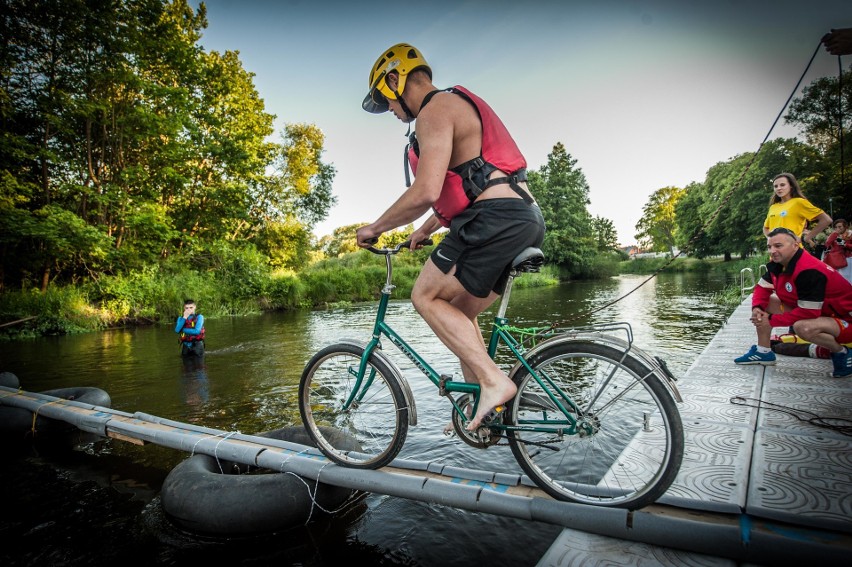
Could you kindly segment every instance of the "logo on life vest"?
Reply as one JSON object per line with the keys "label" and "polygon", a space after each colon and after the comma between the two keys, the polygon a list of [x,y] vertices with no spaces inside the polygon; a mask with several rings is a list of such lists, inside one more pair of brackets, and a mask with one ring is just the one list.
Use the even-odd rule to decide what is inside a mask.
{"label": "logo on life vest", "polygon": [[791,283],[790,282],[786,282],[785,285],[785,290],[789,293],[791,293],[793,291],[793,287]]}
{"label": "logo on life vest", "polygon": [[788,215],[788,211],[785,210],[780,212],[779,216],[784,217],[786,217]]}

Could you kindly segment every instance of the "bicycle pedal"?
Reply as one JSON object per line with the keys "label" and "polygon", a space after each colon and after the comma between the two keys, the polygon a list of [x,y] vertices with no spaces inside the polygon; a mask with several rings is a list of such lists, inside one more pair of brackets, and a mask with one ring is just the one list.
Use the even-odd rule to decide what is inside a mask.
{"label": "bicycle pedal", "polygon": [[502,416],[505,411],[506,407],[505,405],[497,406],[489,412],[482,417],[481,424],[485,425],[489,425],[498,422],[502,422]]}

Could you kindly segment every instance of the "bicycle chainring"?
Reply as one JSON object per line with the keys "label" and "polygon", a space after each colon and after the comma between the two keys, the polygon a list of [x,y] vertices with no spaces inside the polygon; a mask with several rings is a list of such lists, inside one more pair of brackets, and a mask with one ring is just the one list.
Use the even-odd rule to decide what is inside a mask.
{"label": "bicycle chainring", "polygon": [[[476,448],[484,449],[497,444],[501,439],[500,434],[486,426],[480,426],[474,431],[469,431],[465,429],[465,424],[461,414],[453,408],[451,418],[454,431],[459,438],[467,444]],[[458,398],[457,403],[465,415],[472,414],[473,395],[465,394]]]}

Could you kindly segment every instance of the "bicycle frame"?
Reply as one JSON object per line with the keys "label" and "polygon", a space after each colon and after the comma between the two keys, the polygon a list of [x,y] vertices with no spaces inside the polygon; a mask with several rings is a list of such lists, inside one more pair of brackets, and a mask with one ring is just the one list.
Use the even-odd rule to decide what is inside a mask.
{"label": "bicycle frame", "polygon": [[[387,273],[387,280],[382,288],[371,339],[366,346],[357,373],[353,369],[349,369],[357,381],[343,407],[348,407],[364,398],[373,381],[375,375],[365,376],[368,361],[377,347],[381,351],[381,338],[385,337],[393,344],[437,387],[440,394],[449,398],[456,412],[463,416],[463,411],[451,394],[455,392],[474,395],[473,413],[478,408],[480,389],[479,384],[456,381],[439,373],[385,321],[391,294],[395,286],[391,283],[392,277],[391,254],[385,254]],[[492,331],[487,350],[493,360],[501,342],[507,346],[517,360],[539,384],[565,418],[525,423],[524,427],[504,425],[500,423],[490,426],[501,430],[516,429],[526,429],[546,423],[549,431],[558,425],[560,433],[574,434],[578,432],[576,416],[582,415],[581,409],[550,380],[533,369],[523,355],[526,349],[509,331],[508,320],[505,316],[515,275],[513,271],[509,276],[498,310],[492,325]]]}
{"label": "bicycle frame", "polygon": [[[443,431],[480,450],[506,442],[520,467],[538,487],[559,500],[615,507],[641,507],[657,500],[674,481],[683,457],[683,424],[676,406],[677,393],[665,363],[635,347],[629,323],[608,323],[576,328],[541,327],[517,328],[510,325],[506,313],[514,278],[523,273],[538,271],[544,259],[540,250],[531,246],[516,255],[484,351],[502,369],[511,366],[506,374],[519,389],[496,419],[490,412],[474,430],[468,429],[481,399],[481,386],[438,373],[386,320],[392,291],[392,256],[411,244],[408,240],[392,248],[367,247],[371,252],[386,255],[387,279],[381,290],[370,340],[342,339],[319,350],[306,365],[299,383],[299,410],[308,432],[325,456],[338,464],[366,470],[390,465],[403,448],[410,427],[417,424],[415,400],[406,376],[381,347],[386,338],[438,388],[438,394],[451,399],[451,423]],[[351,436],[351,442],[340,443],[339,431]],[[511,354],[499,350],[504,343]]]}

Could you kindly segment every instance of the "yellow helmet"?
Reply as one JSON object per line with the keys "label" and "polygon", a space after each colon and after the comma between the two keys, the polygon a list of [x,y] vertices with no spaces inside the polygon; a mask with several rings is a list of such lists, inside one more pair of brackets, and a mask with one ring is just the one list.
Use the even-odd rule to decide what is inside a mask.
{"label": "yellow helmet", "polygon": [[[405,42],[393,46],[383,52],[372,67],[369,76],[369,83],[370,89],[362,103],[362,108],[368,112],[375,113],[383,113],[389,109],[388,100],[396,100],[404,91],[407,75],[417,69],[424,68],[431,78],[432,74],[431,69],[419,50]],[[386,81],[386,75],[392,71],[398,72],[399,78],[398,91],[391,90]]]}

